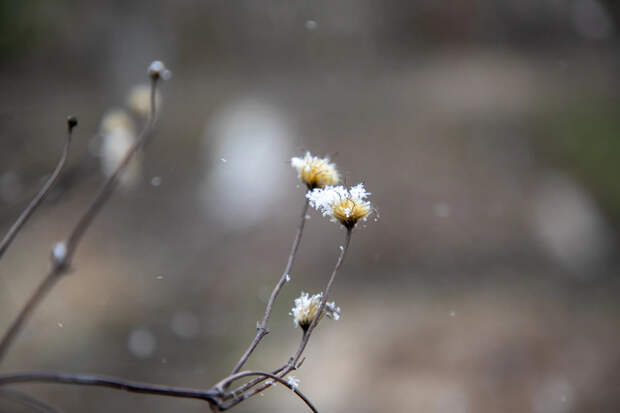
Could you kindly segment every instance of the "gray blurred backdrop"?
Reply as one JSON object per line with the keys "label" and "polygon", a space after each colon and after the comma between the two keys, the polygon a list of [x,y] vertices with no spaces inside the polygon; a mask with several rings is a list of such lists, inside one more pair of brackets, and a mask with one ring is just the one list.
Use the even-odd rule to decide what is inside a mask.
{"label": "gray blurred backdrop", "polygon": [[[252,338],[269,293],[283,269],[304,197],[289,159],[306,151],[331,155],[350,185],[364,181],[381,218],[355,230],[350,253],[332,291],[343,312],[340,322],[324,320],[312,338],[303,368],[295,374],[303,391],[325,412],[522,412],[551,413],[620,411],[620,284],[617,255],[620,218],[620,5],[612,0],[297,1],[0,1],[0,230],[5,231],[56,164],[63,142],[66,116],[74,113],[80,120],[66,173],[0,263],[0,329],[4,330],[47,269],[51,244],[64,238],[103,180],[98,155],[100,121],[105,111],[125,105],[129,88],[144,81],[148,63],[163,59],[174,75],[162,88],[163,104],[157,135],[144,154],[139,185],[118,191],[88,232],[74,260],[74,271],[50,294],[16,342],[0,370],[45,369],[100,373],[174,385],[208,387],[228,372]],[[272,329],[247,366],[267,370],[282,364],[295,349],[300,336],[287,313],[301,290],[316,292],[323,288],[345,233],[336,226],[312,211],[296,264],[274,310]],[[209,407],[199,402],[57,385],[20,386],[70,412],[206,412]],[[280,387],[237,407],[238,412],[291,412],[306,408]],[[0,412],[26,411],[7,401],[0,401]]]}

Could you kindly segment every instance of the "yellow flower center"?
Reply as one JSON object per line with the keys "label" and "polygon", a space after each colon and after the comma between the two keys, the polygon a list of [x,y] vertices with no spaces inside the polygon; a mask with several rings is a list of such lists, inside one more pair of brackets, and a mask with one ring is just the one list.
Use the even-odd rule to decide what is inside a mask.
{"label": "yellow flower center", "polygon": [[358,220],[366,218],[369,215],[370,211],[368,207],[365,203],[359,203],[349,199],[343,199],[335,204],[333,207],[333,217],[340,221],[346,228],[352,228]]}

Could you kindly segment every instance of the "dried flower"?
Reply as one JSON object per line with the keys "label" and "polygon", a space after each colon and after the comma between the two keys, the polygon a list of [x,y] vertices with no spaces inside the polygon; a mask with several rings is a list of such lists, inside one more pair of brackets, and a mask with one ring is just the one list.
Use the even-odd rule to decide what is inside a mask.
{"label": "dried flower", "polygon": [[313,156],[308,151],[303,158],[297,157],[293,157],[291,160],[291,166],[297,169],[299,179],[306,184],[309,189],[322,188],[328,185],[336,185],[339,181],[339,174],[336,168],[335,164],[329,162],[329,158],[321,158]]}
{"label": "dried flower", "polygon": [[[290,315],[293,316],[294,325],[300,327],[305,331],[307,330],[318,312],[323,295],[323,293],[315,294],[311,296],[306,292],[302,292],[300,296],[294,300],[295,307],[291,308]],[[340,316],[340,308],[335,305],[335,301],[330,303],[326,303],[324,310],[319,319],[324,315],[327,315],[330,319],[339,320]]]}
{"label": "dried flower", "polygon": [[[146,118],[150,115],[151,109],[151,87],[146,84],[133,86],[127,97],[127,103],[130,109],[135,113]],[[155,96],[156,110],[161,106],[161,95],[158,90]]]}
{"label": "dried flower", "polygon": [[347,190],[344,186],[328,186],[324,188],[316,188],[311,192],[306,195],[313,207],[322,212],[323,216],[330,216],[332,221],[340,223],[349,229],[353,228],[359,220],[366,220],[372,210],[370,202],[365,200],[370,194],[365,190],[364,185],[361,183]]}

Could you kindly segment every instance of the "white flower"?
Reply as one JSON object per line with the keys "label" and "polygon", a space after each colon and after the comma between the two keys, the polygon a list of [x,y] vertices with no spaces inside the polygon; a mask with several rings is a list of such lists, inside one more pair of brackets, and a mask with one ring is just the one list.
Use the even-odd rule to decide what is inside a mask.
{"label": "white flower", "polygon": [[[305,331],[308,329],[313,320],[316,316],[319,309],[323,294],[322,292],[311,296],[307,292],[302,292],[300,296],[294,300],[295,307],[291,308],[290,315],[292,316],[295,327],[299,326]],[[336,320],[340,319],[340,308],[336,306],[334,301],[330,303],[326,303],[324,310],[319,319],[324,315],[326,315],[330,318]]]}
{"label": "white flower", "polygon": [[339,222],[349,229],[353,228],[359,219],[366,220],[372,210],[371,203],[365,199],[371,194],[365,190],[364,185],[361,183],[347,190],[344,186],[328,186],[324,188],[316,188],[306,195],[310,202],[310,205],[321,212],[325,216],[329,216],[335,222]]}
{"label": "white flower", "polygon": [[329,158],[321,158],[313,156],[308,151],[303,158],[297,157],[291,158],[291,166],[297,169],[299,179],[306,184],[309,189],[320,188],[330,185],[336,185],[339,181],[339,174],[336,168],[335,164],[329,162]]}
{"label": "white flower", "polygon": [[293,391],[297,389],[300,383],[300,379],[296,379],[294,376],[288,376],[286,381],[291,387]]}

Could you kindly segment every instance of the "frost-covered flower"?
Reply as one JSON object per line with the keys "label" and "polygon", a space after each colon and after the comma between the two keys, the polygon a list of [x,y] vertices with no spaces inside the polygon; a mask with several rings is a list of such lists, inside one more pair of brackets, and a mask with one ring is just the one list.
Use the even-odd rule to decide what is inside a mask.
{"label": "frost-covered flower", "polygon": [[342,186],[328,186],[324,188],[316,188],[306,194],[311,206],[322,212],[323,216],[329,216],[335,222],[339,222],[349,229],[353,228],[359,220],[366,220],[372,210],[370,201],[364,200],[371,194],[365,190],[364,185],[361,183],[352,187],[348,190]]}
{"label": "frost-covered flower", "polygon": [[[307,330],[318,312],[323,295],[323,293],[315,294],[311,296],[306,292],[302,292],[300,296],[294,300],[295,307],[291,308],[290,315],[293,317],[294,325],[300,327],[305,331]],[[324,310],[319,319],[324,315],[327,315],[330,319],[339,320],[340,316],[340,308],[335,305],[335,301],[330,303],[326,303]]]}
{"label": "frost-covered flower", "polygon": [[320,188],[330,185],[336,185],[339,181],[339,174],[334,163],[330,163],[328,158],[321,158],[313,156],[308,151],[303,158],[299,157],[295,157],[291,158],[291,166],[297,169],[299,179],[306,184],[309,189]]}
{"label": "frost-covered flower", "polygon": [[[150,115],[151,107],[151,87],[145,83],[140,85],[137,85],[131,88],[127,98],[127,105],[133,112],[145,118]],[[161,94],[157,90],[155,96],[156,109],[159,109],[161,102]]]}
{"label": "frost-covered flower", "polygon": [[[111,176],[118,167],[122,161],[127,152],[136,141],[135,128],[132,120],[126,112],[122,110],[112,110],[105,115],[102,121],[101,130],[102,143],[101,148],[101,164],[102,170],[105,176]],[[119,182],[123,188],[130,188],[139,182],[141,171],[141,165],[140,154],[136,154],[123,173],[119,178]]]}

